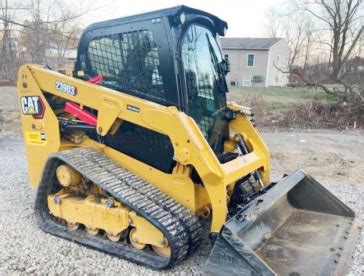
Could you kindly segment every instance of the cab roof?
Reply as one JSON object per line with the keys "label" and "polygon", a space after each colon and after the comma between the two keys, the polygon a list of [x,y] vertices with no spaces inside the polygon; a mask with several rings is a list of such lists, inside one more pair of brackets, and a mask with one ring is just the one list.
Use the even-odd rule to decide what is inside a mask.
{"label": "cab roof", "polygon": [[198,9],[191,8],[187,6],[182,5],[174,7],[153,11],[149,12],[125,17],[108,20],[91,24],[85,30],[85,32],[97,29],[102,28],[123,24],[141,21],[151,19],[163,17],[177,16],[182,13],[190,14],[194,14],[198,15],[205,16],[213,20],[215,25],[221,28],[227,28],[228,27],[227,23],[216,16]]}

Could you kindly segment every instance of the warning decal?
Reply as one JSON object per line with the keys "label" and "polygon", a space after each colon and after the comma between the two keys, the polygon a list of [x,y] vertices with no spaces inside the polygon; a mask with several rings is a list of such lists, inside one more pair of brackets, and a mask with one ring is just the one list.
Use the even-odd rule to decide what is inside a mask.
{"label": "warning decal", "polygon": [[32,145],[45,146],[47,145],[46,134],[42,132],[26,132],[26,142],[28,145]]}

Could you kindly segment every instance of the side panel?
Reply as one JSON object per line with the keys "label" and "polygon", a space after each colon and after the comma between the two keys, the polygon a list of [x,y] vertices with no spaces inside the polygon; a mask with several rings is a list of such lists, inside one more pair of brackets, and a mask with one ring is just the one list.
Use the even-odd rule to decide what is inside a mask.
{"label": "side panel", "polygon": [[[51,109],[33,76],[26,71],[30,69],[23,65],[19,70],[19,75],[17,85],[18,94],[21,111],[21,118],[24,136],[24,140],[28,164],[30,182],[33,187],[37,187],[39,184],[45,163],[50,154],[59,151],[60,147],[60,137],[58,120]],[[40,119],[33,118],[38,116],[40,118],[43,113],[44,118]]]}
{"label": "side panel", "polygon": [[123,122],[120,127],[114,135],[107,135],[105,138],[105,144],[123,153],[164,172],[171,173],[176,163],[173,159],[174,152],[171,142],[167,136],[150,130],[128,122]]}

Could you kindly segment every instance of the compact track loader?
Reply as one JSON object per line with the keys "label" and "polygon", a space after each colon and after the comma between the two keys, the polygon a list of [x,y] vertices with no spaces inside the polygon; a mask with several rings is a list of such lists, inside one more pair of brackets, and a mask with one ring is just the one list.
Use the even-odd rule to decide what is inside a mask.
{"label": "compact track loader", "polygon": [[155,269],[166,269],[174,266],[195,252],[206,229],[200,225],[202,219],[210,221],[210,239],[214,245],[205,268],[207,274],[271,275],[325,275],[343,272],[358,232],[354,212],[311,177],[299,170],[275,183],[270,182],[268,149],[252,122],[252,112],[248,108],[226,101],[227,86],[225,76],[229,70],[228,57],[222,55],[218,38],[226,33],[227,23],[203,11],[181,6],[144,14],[93,24],[84,31],[79,43],[77,60],[72,75],[65,70],[58,72],[46,66],[25,65],[20,68],[17,86],[21,108],[21,116],[31,185],[38,189],[35,206],[35,214],[40,227],[49,233]]}

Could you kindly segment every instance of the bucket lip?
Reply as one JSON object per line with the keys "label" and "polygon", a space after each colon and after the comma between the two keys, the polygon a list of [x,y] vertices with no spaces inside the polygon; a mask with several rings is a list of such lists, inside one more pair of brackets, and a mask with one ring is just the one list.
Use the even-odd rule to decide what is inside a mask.
{"label": "bucket lip", "polygon": [[[348,212],[348,217],[355,218],[355,212],[338,198],[329,190],[326,188],[315,179],[301,169],[298,169],[279,181],[265,193],[256,197],[233,216],[226,221],[221,230],[222,234],[225,231],[236,233],[254,223],[256,219],[262,215],[271,208],[279,201],[288,195],[290,191],[306,178],[311,182],[315,184],[316,188],[322,192],[339,206]],[[287,199],[290,205],[291,203],[287,197]],[[307,209],[308,212],[313,210]]]}
{"label": "bucket lip", "polygon": [[306,177],[311,177],[302,170],[298,169],[287,176],[283,178],[279,181],[270,189],[265,193],[255,198],[250,202],[241,210],[234,215],[226,221],[222,228],[221,232],[227,231],[230,232],[237,233],[250,224],[254,222],[254,217],[247,219],[246,215],[254,213],[254,215],[260,215],[273,206],[276,201],[286,196],[289,190],[290,190],[299,182]]}
{"label": "bucket lip", "polygon": [[[321,271],[319,275],[330,275],[339,276],[347,274],[352,263],[352,257],[358,240],[361,232],[363,231],[363,221],[359,219],[354,218],[351,225],[350,231],[344,242],[342,246],[343,250],[338,254],[332,253],[337,258],[329,258],[326,263],[327,271]],[[224,235],[222,233],[218,239],[222,239],[229,244],[231,249],[235,251],[239,254],[240,253],[239,249],[233,247],[234,244],[237,244],[241,246],[243,251],[247,252],[249,251],[255,258],[259,260],[252,263],[251,264],[252,258],[246,259],[244,260],[251,265],[258,265],[262,270],[261,266],[265,266],[267,270],[272,272],[271,275],[277,275],[275,271],[261,258],[251,249],[245,245],[243,241],[234,242],[234,240],[238,238],[233,234],[235,233],[231,233]],[[207,261],[206,266],[207,266],[208,262]]]}
{"label": "bucket lip", "polygon": [[332,275],[336,275],[337,276],[342,275],[346,275],[352,262],[352,256],[354,252],[356,245],[363,227],[363,222],[361,219],[355,218],[352,223],[352,227],[350,232],[347,238],[347,241],[340,256],[337,261],[336,266]]}

